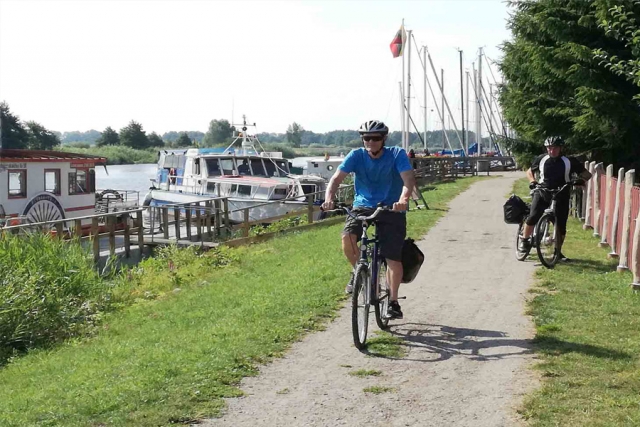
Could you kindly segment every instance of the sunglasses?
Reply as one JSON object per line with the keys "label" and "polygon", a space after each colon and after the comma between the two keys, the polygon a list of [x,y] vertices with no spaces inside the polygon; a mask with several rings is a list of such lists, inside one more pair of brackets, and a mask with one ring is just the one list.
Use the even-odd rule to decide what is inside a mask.
{"label": "sunglasses", "polygon": [[378,142],[383,140],[383,137],[381,136],[363,136],[362,139],[364,141],[371,141]]}

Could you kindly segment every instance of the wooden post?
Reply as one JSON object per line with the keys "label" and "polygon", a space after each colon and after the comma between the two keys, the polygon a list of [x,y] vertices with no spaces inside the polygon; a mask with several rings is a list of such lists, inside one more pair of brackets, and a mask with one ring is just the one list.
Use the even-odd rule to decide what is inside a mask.
{"label": "wooden post", "polygon": [[124,243],[125,257],[128,258],[130,257],[130,248],[131,244],[130,237],[130,216],[128,213],[124,213],[123,216],[123,220],[125,221],[124,230]]}
{"label": "wooden post", "polygon": [[617,272],[628,271],[628,260],[627,260],[630,243],[631,204],[631,194],[635,178],[635,170],[631,169],[625,173],[625,193],[624,191],[625,204],[623,212],[623,221],[622,230],[621,247],[619,259],[619,264],[617,268]]}
{"label": "wooden post", "polygon": [[600,224],[600,219],[602,215],[602,207],[600,201],[600,193],[604,190],[601,186],[601,181],[600,177],[603,175],[603,163],[598,163],[595,168],[595,174],[593,179],[595,179],[594,186],[594,202],[593,231],[594,229],[593,236],[596,237],[600,237],[601,233]]}
{"label": "wooden post", "polygon": [[91,227],[91,237],[94,257],[94,261],[96,264],[99,260],[100,254],[99,239],[98,234],[99,230],[98,223],[98,217],[93,217]]}
{"label": "wooden post", "polygon": [[222,221],[221,216],[221,206],[222,204],[220,199],[215,199],[213,204],[215,209],[215,235],[219,237],[221,236]]}
{"label": "wooden post", "polygon": [[[593,188],[595,180],[595,176],[592,176],[592,178],[588,181],[587,186],[587,192],[585,212],[585,222],[582,228],[586,230],[593,227]],[[591,162],[588,169],[591,174],[595,175],[595,162]]]}
{"label": "wooden post", "polygon": [[610,241],[609,230],[611,222],[612,212],[611,202],[613,195],[612,183],[613,181],[613,165],[608,165],[606,169],[606,176],[605,183],[606,181],[605,194],[605,205],[603,210],[604,214],[603,228],[601,231],[601,240],[599,244],[600,247],[604,247],[608,246]]}
{"label": "wooden post", "polygon": [[[586,216],[587,204],[587,195],[588,183],[587,185],[582,187],[581,190],[581,213],[580,220],[584,222],[585,222]],[[587,171],[589,171],[589,162],[585,160],[584,165],[584,166]]]}
{"label": "wooden post", "polygon": [[174,207],[174,224],[175,234],[176,240],[180,240],[181,236],[180,235],[180,230],[181,226],[180,222],[180,218],[181,212],[180,214],[181,209],[179,205],[175,206]]}
{"label": "wooden post", "polygon": [[313,196],[311,195],[307,195],[308,213],[308,222],[309,224],[313,223]]}
{"label": "wooden post", "polygon": [[140,258],[142,258],[144,245],[144,238],[143,219],[143,215],[142,211],[138,211],[136,214],[138,227],[138,244],[139,248]]}
{"label": "wooden post", "polygon": [[191,226],[192,208],[190,203],[186,207],[185,217],[186,221],[186,229],[187,239],[191,241],[192,234],[191,230]]}
{"label": "wooden post", "polygon": [[243,211],[244,215],[243,230],[243,237],[248,237],[249,235],[249,208],[245,208]]}
{"label": "wooden post", "polygon": [[631,285],[634,290],[640,290],[640,212],[639,210],[636,220],[636,225],[634,234],[633,238],[632,261],[633,282]]}
{"label": "wooden post", "polygon": [[226,234],[227,236],[231,234],[230,220],[229,215],[229,210],[228,199],[224,197],[223,201],[224,211],[224,222],[226,229]]}
{"label": "wooden post", "polygon": [[169,237],[169,230],[168,211],[169,207],[163,207],[162,210],[163,231],[163,235],[164,239],[168,239]]}
{"label": "wooden post", "polygon": [[78,219],[77,218],[74,222],[74,234],[77,238],[81,238],[82,234],[82,220]]}
{"label": "wooden post", "polygon": [[55,225],[56,234],[56,238],[61,239],[63,238],[63,222],[56,222]]}
{"label": "wooden post", "polygon": [[615,191],[615,205],[613,214],[612,219],[610,242],[611,251],[608,255],[608,258],[618,258],[618,253],[616,252],[617,246],[618,241],[617,234],[619,227],[619,221],[618,221],[620,209],[621,201],[625,199],[623,199],[622,188],[624,180],[624,168],[620,168],[618,172],[618,176],[617,185]]}
{"label": "wooden post", "polygon": [[107,222],[109,241],[109,246],[110,256],[114,256],[115,254],[115,222],[116,217],[112,215],[108,216],[107,217]]}
{"label": "wooden post", "polygon": [[201,202],[197,202],[196,217],[197,239],[201,241],[202,239],[202,223],[201,206]]}
{"label": "wooden post", "polygon": [[212,240],[211,222],[212,208],[212,203],[210,200],[205,202],[206,223],[207,233],[209,239]]}

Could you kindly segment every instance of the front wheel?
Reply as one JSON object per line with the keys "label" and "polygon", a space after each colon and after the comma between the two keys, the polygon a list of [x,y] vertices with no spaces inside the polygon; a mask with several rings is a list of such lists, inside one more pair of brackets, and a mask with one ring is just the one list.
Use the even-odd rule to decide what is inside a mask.
{"label": "front wheel", "polygon": [[370,305],[369,297],[370,295],[370,273],[368,267],[364,265],[358,265],[354,282],[352,297],[352,328],[354,343],[359,350],[364,349],[367,336],[368,328],[368,317]]}
{"label": "front wheel", "polygon": [[545,213],[537,223],[534,233],[536,237],[536,248],[538,256],[542,264],[547,268],[552,269],[558,261],[560,253],[558,248],[557,229],[555,225],[555,218],[552,214]]}
{"label": "front wheel", "polygon": [[385,261],[380,261],[377,278],[378,283],[377,283],[375,299],[374,303],[376,323],[380,329],[385,329],[388,327],[389,319],[387,316],[387,310],[389,305],[390,295],[390,290],[387,275],[387,266]]}

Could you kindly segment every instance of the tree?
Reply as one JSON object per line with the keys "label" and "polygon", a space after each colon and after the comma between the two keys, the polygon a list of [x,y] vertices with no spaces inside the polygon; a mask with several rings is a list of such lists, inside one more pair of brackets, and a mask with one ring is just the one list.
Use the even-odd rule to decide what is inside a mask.
{"label": "tree", "polygon": [[149,141],[147,136],[145,132],[142,127],[142,125],[132,120],[128,125],[120,130],[120,141],[121,145],[122,145],[137,149],[143,149],[149,146]]}
{"label": "tree", "polygon": [[163,147],[165,144],[163,140],[156,132],[152,132],[148,137],[149,148],[150,147]]}
{"label": "tree", "polygon": [[118,133],[110,127],[107,127],[102,133],[100,137],[97,139],[96,144],[98,146],[119,145],[120,143],[120,139]]}
{"label": "tree", "polygon": [[45,127],[34,121],[28,121],[26,123],[28,138],[28,148],[35,150],[50,150],[61,143],[57,135],[45,128]]}
{"label": "tree", "polygon": [[569,149],[575,152],[588,153],[592,159],[609,163],[632,163],[640,157],[640,145],[636,141],[635,133],[640,125],[640,108],[634,99],[640,92],[639,87],[618,72],[603,59],[603,51],[611,58],[632,58],[632,50],[624,42],[608,35],[603,26],[603,10],[614,4],[621,4],[618,0],[525,0],[509,3],[515,10],[508,22],[514,38],[502,46],[504,57],[500,65],[505,81],[500,92],[500,99],[506,119],[521,138],[509,147],[516,154],[541,153],[544,137],[553,135],[562,136],[567,140]]}
{"label": "tree", "polygon": [[202,140],[204,146],[211,146],[220,145],[230,141],[228,140],[233,136],[233,132],[235,129],[228,121],[223,119],[224,120],[212,120],[209,125],[209,129],[204,136],[203,141]]}
{"label": "tree", "polygon": [[293,122],[288,128],[286,132],[286,138],[289,143],[294,147],[300,147],[301,142],[302,138],[302,134],[304,131],[303,127],[299,123]]}
{"label": "tree", "polygon": [[191,140],[186,132],[182,132],[179,136],[175,143],[176,148],[177,147],[188,147],[192,145],[192,141]]}
{"label": "tree", "polygon": [[27,131],[21,123],[18,116],[11,114],[9,105],[4,101],[0,103],[0,142],[2,148],[19,149],[27,148],[29,136]]}

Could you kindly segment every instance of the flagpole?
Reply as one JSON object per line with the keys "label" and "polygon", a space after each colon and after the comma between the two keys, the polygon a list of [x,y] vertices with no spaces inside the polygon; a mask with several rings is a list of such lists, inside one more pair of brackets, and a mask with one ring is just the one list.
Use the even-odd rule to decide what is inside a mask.
{"label": "flagpole", "polygon": [[410,106],[411,84],[410,74],[411,56],[411,35],[412,31],[410,29],[407,33],[407,40],[406,51],[408,55],[407,58],[407,88],[406,103],[407,107],[406,116],[406,120],[405,133],[406,131],[405,145],[403,148],[407,151],[409,150],[410,132],[411,127]]}

